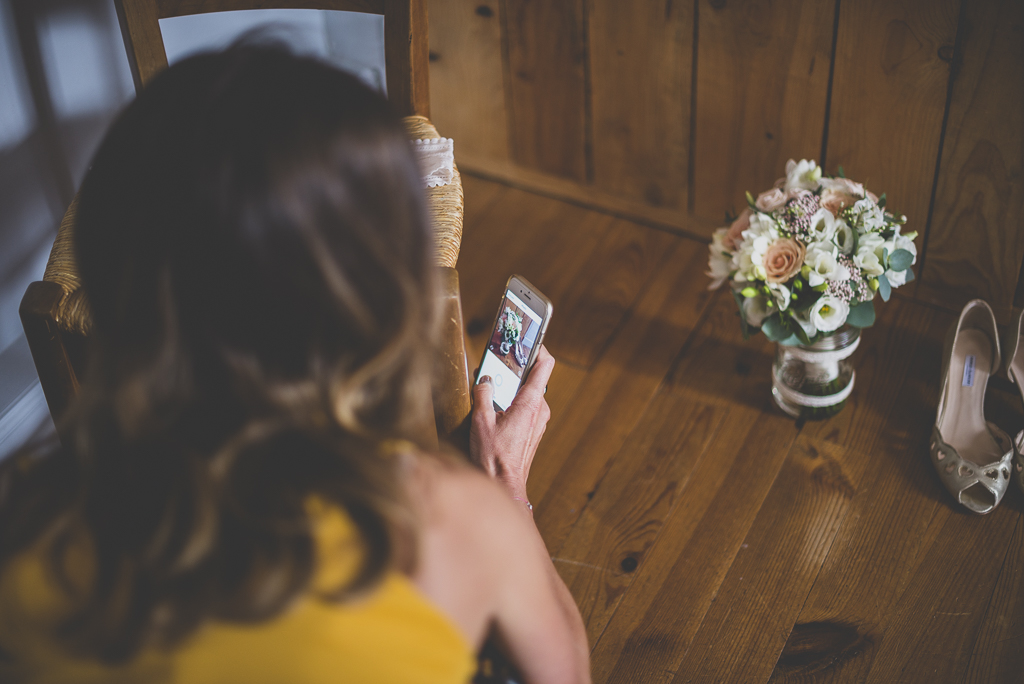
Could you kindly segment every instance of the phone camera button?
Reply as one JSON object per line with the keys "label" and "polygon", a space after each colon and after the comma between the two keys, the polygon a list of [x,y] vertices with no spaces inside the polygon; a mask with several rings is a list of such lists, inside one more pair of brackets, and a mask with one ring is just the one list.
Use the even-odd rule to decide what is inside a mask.
{"label": "phone camera button", "polygon": [[503,379],[501,374],[496,374],[494,377],[494,382],[495,386],[501,386],[503,382]]}

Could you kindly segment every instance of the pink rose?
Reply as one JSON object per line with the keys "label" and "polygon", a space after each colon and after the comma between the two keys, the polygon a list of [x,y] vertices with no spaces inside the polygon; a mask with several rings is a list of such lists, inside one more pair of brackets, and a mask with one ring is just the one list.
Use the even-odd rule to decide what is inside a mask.
{"label": "pink rose", "polygon": [[752,213],[749,208],[743,211],[730,227],[723,240],[723,244],[729,251],[735,251],[743,241],[742,232],[749,228],[750,220]]}
{"label": "pink rose", "polygon": [[860,198],[864,198],[864,188],[861,183],[845,178],[822,178],[821,185],[824,190],[837,190]]}
{"label": "pink rose", "polygon": [[839,190],[827,189],[822,192],[820,199],[821,206],[829,211],[834,217],[838,217],[843,208],[852,206],[857,201],[861,198]]}
{"label": "pink rose", "polygon": [[757,209],[765,213],[770,213],[784,206],[787,200],[787,194],[779,188],[774,188],[760,194],[755,201],[755,205]]}
{"label": "pink rose", "polygon": [[838,217],[843,208],[849,207],[865,196],[863,184],[844,178],[828,178],[820,180],[823,190],[820,197],[820,204],[836,217]]}
{"label": "pink rose", "polygon": [[806,252],[805,246],[799,241],[789,238],[783,238],[775,241],[769,246],[764,256],[764,266],[766,273],[766,282],[771,283],[784,283],[797,274],[800,270],[803,264]]}
{"label": "pink rose", "polygon": [[875,194],[870,191],[866,191],[866,195],[870,200],[876,204],[878,203],[879,198]]}

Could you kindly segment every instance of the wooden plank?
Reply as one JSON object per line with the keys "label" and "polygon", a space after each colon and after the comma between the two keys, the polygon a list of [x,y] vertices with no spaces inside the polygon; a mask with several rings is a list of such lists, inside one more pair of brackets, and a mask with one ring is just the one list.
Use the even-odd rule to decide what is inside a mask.
{"label": "wooden plank", "polygon": [[510,102],[509,113],[512,132],[513,158],[523,166],[580,181],[586,181],[585,35],[582,0],[567,0],[559,2],[540,2],[536,0],[508,0],[504,3]]}
{"label": "wooden plank", "polygon": [[433,121],[442,135],[453,138],[456,161],[461,165],[463,154],[482,155],[492,159],[505,160],[509,158],[508,132],[501,52],[501,31],[498,0],[431,0],[429,4],[430,30],[430,89]]}
{"label": "wooden plank", "polygon": [[[799,682],[810,676],[822,681],[864,681],[884,633],[883,622],[897,599],[903,594],[923,551],[933,540],[928,531],[938,510],[953,504],[935,474],[926,455],[937,402],[943,336],[950,317],[914,304],[900,316],[891,320],[889,326],[907,326],[915,334],[892,337],[887,353],[900,356],[900,349],[909,349],[907,376],[900,382],[890,374],[888,382],[900,385],[896,401],[889,403],[884,424],[861,422],[857,429],[871,433],[869,440],[862,437],[851,440],[864,448],[857,453],[872,466],[862,479],[863,484],[808,597],[772,675],[771,682]],[[885,387],[879,379],[878,389]]]}
{"label": "wooden plank", "polygon": [[707,680],[757,682],[766,680],[832,543],[837,529],[849,510],[868,461],[863,454],[801,435],[790,453],[709,610],[673,681]]}
{"label": "wooden plank", "polygon": [[672,208],[654,207],[644,202],[618,196],[592,186],[583,185],[573,180],[525,168],[510,162],[493,161],[481,156],[464,155],[459,160],[460,169],[467,175],[472,175],[498,182],[544,196],[571,203],[645,225],[707,242],[715,229],[720,225],[721,216],[712,221],[690,216],[686,212]]}
{"label": "wooden plank", "polygon": [[[558,324],[552,322],[547,338],[552,348],[563,350],[567,360],[584,367],[591,367],[603,351],[642,291],[648,283],[666,252],[681,239],[618,220],[612,223],[604,236],[586,234],[590,229],[584,225],[574,240],[581,246],[592,240],[595,246],[589,256],[580,260],[578,273],[570,277],[564,277],[573,273],[571,247],[554,264],[554,274],[540,276],[540,282],[552,284],[552,292],[558,292]],[[589,220],[597,222],[608,217],[594,216]],[[585,246],[577,250],[586,255]],[[543,290],[547,287],[538,283]]]}
{"label": "wooden plank", "polygon": [[[763,0],[741,3],[711,2],[700,5],[697,73],[693,212],[700,217],[720,222],[726,210],[745,207],[744,192],[756,194],[770,188],[783,173],[788,158],[819,158],[824,125],[836,3],[808,0],[780,3]],[[840,37],[847,28],[840,25]]]}
{"label": "wooden plank", "polygon": [[712,445],[692,475],[691,480],[630,587],[592,651],[592,668],[595,682],[670,682],[675,669],[699,630],[703,617],[714,600],[721,582],[740,549],[750,527],[797,434],[790,419],[743,405],[732,406]]}
{"label": "wooden plank", "polygon": [[625,3],[618,0],[587,0],[593,129],[594,186],[613,195],[625,197],[657,207],[665,207],[685,211],[687,207],[690,96],[693,29],[693,9],[688,3]]}
{"label": "wooden plank", "polygon": [[[830,172],[842,165],[847,175],[878,194],[887,193],[889,208],[910,218],[906,229],[923,232],[928,214],[946,100],[950,66],[941,56],[952,52],[961,0],[912,0],[895,4],[886,0],[840,3],[839,29],[836,50],[827,145],[827,167]],[[924,237],[918,237],[917,244],[920,250]]]}
{"label": "wooden plank", "polygon": [[981,684],[1019,681],[1024,673],[1024,520],[1018,520],[1015,531],[1010,539],[1009,548],[977,640],[964,681],[971,684]]}
{"label": "wooden plank", "polygon": [[892,682],[894,673],[899,673],[901,682],[960,681],[964,676],[988,606],[1006,556],[1007,542],[1019,522],[1020,514],[1004,504],[987,516],[975,516],[941,505],[932,524],[934,531],[925,535],[934,539],[909,578],[906,590],[879,628],[885,633],[865,682]]}
{"label": "wooden plank", "polygon": [[1024,45],[1020,28],[1024,21],[1024,4],[1016,0],[990,0],[964,3],[963,45],[954,82],[925,263],[919,290],[921,296],[958,308],[971,299],[981,297],[993,306],[1001,322],[1008,323],[1024,253]]}
{"label": "wooden plank", "polygon": [[686,393],[661,392],[656,398],[612,462],[589,503],[553,560],[580,606],[591,644],[595,644],[627,591],[638,567],[657,538],[665,520],[676,505],[694,467],[700,460],[728,411],[726,407],[703,403]]}
{"label": "wooden plank", "polygon": [[616,454],[653,397],[675,358],[695,327],[708,300],[703,273],[706,254],[704,245],[681,240],[667,251],[648,287],[635,305],[612,342],[581,386],[577,400],[559,425],[551,425],[540,447],[529,486],[531,500],[537,505],[536,519],[549,548],[557,549],[588,500],[587,495],[600,479],[609,460]]}

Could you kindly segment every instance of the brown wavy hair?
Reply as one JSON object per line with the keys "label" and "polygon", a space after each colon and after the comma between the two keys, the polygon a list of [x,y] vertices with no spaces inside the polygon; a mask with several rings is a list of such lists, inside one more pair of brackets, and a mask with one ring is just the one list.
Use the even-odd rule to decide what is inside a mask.
{"label": "brown wavy hair", "polygon": [[[75,609],[58,634],[74,652],[111,663],[128,661],[145,647],[172,647],[208,620],[261,621],[277,615],[309,588],[315,568],[315,548],[307,506],[312,496],[344,508],[357,525],[364,551],[360,571],[335,597],[370,588],[415,540],[414,526],[397,485],[394,459],[380,448],[385,439],[415,439],[417,426],[429,420],[429,362],[435,327],[435,278],[420,176],[401,122],[382,97],[341,71],[275,47],[248,44],[184,60],[161,73],[117,119],[101,144],[81,188],[74,248],[94,322],[89,370],[68,420],[72,442],[43,455],[22,456],[5,465],[0,482],[0,563],[41,542]],[[96,567],[87,582],[66,572],[68,549],[86,538]]]}

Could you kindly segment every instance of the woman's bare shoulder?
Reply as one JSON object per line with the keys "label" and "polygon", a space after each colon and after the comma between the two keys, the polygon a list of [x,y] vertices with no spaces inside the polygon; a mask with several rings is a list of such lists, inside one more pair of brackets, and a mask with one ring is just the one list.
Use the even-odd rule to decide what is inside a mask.
{"label": "woman's bare shoulder", "polygon": [[524,525],[530,524],[516,508],[507,493],[485,475],[471,466],[448,462],[428,455],[420,455],[407,473],[408,493],[419,524],[417,562],[412,578],[421,591],[462,628],[467,639],[476,646],[482,645],[488,626],[495,615],[509,581],[520,565],[529,561],[521,555],[523,549],[529,549]]}

